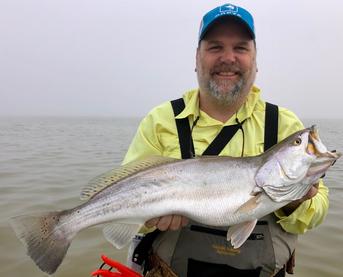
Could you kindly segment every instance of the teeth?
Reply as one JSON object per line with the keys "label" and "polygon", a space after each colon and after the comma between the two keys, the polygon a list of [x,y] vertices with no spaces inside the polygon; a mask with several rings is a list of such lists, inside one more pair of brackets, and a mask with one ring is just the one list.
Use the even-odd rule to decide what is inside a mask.
{"label": "teeth", "polygon": [[234,76],[237,74],[233,72],[218,72],[217,74],[221,76]]}

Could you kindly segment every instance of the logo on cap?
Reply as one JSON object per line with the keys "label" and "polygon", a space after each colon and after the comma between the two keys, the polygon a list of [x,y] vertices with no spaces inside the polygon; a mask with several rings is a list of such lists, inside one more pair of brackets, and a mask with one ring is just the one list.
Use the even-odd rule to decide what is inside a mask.
{"label": "logo on cap", "polygon": [[208,31],[209,27],[219,18],[223,16],[233,16],[240,19],[242,22],[246,24],[246,26],[251,34],[252,38],[255,39],[254,26],[253,18],[251,14],[246,10],[243,8],[236,6],[232,4],[224,4],[224,5],[217,7],[214,9],[206,13],[203,17],[200,25],[199,34],[199,41],[203,38],[204,34]]}
{"label": "logo on cap", "polygon": [[220,7],[220,13],[238,13],[238,7],[235,6],[231,4],[226,4],[228,5],[224,5]]}

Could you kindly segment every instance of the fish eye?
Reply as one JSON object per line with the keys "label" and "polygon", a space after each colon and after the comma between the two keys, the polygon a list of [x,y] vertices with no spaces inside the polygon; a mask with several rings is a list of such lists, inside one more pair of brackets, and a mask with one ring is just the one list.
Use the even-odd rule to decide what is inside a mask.
{"label": "fish eye", "polygon": [[294,140],[293,145],[296,146],[301,145],[302,141],[300,137],[298,137],[298,138]]}

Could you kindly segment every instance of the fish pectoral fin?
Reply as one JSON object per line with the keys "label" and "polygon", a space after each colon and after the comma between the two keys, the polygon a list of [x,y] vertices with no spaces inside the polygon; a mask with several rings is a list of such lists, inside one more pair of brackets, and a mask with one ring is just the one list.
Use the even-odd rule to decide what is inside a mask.
{"label": "fish pectoral fin", "polygon": [[255,186],[254,188],[250,193],[251,196],[255,196],[264,191],[262,190],[264,189],[259,188],[261,187]]}
{"label": "fish pectoral fin", "polygon": [[111,223],[106,225],[103,229],[103,233],[106,239],[113,245],[118,249],[121,249],[130,243],[132,239],[138,232],[142,225],[141,224]]}
{"label": "fish pectoral fin", "polygon": [[243,204],[234,212],[237,213],[246,213],[251,211],[255,209],[258,205],[260,201],[259,202],[259,197],[260,199],[262,192],[258,193]]}
{"label": "fish pectoral fin", "polygon": [[235,249],[240,247],[248,238],[252,232],[256,225],[257,221],[257,219],[253,219],[255,220],[239,223],[241,224],[234,225],[229,227],[227,234],[227,240],[232,242],[231,243],[231,244]]}

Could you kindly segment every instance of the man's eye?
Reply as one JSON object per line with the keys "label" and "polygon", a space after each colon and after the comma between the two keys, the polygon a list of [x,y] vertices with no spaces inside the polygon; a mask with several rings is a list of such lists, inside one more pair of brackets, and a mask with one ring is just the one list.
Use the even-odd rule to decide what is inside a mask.
{"label": "man's eye", "polygon": [[234,48],[238,51],[248,51],[248,48],[242,46],[238,46]]}
{"label": "man's eye", "polygon": [[209,47],[209,50],[219,50],[222,48],[219,46],[213,46]]}

